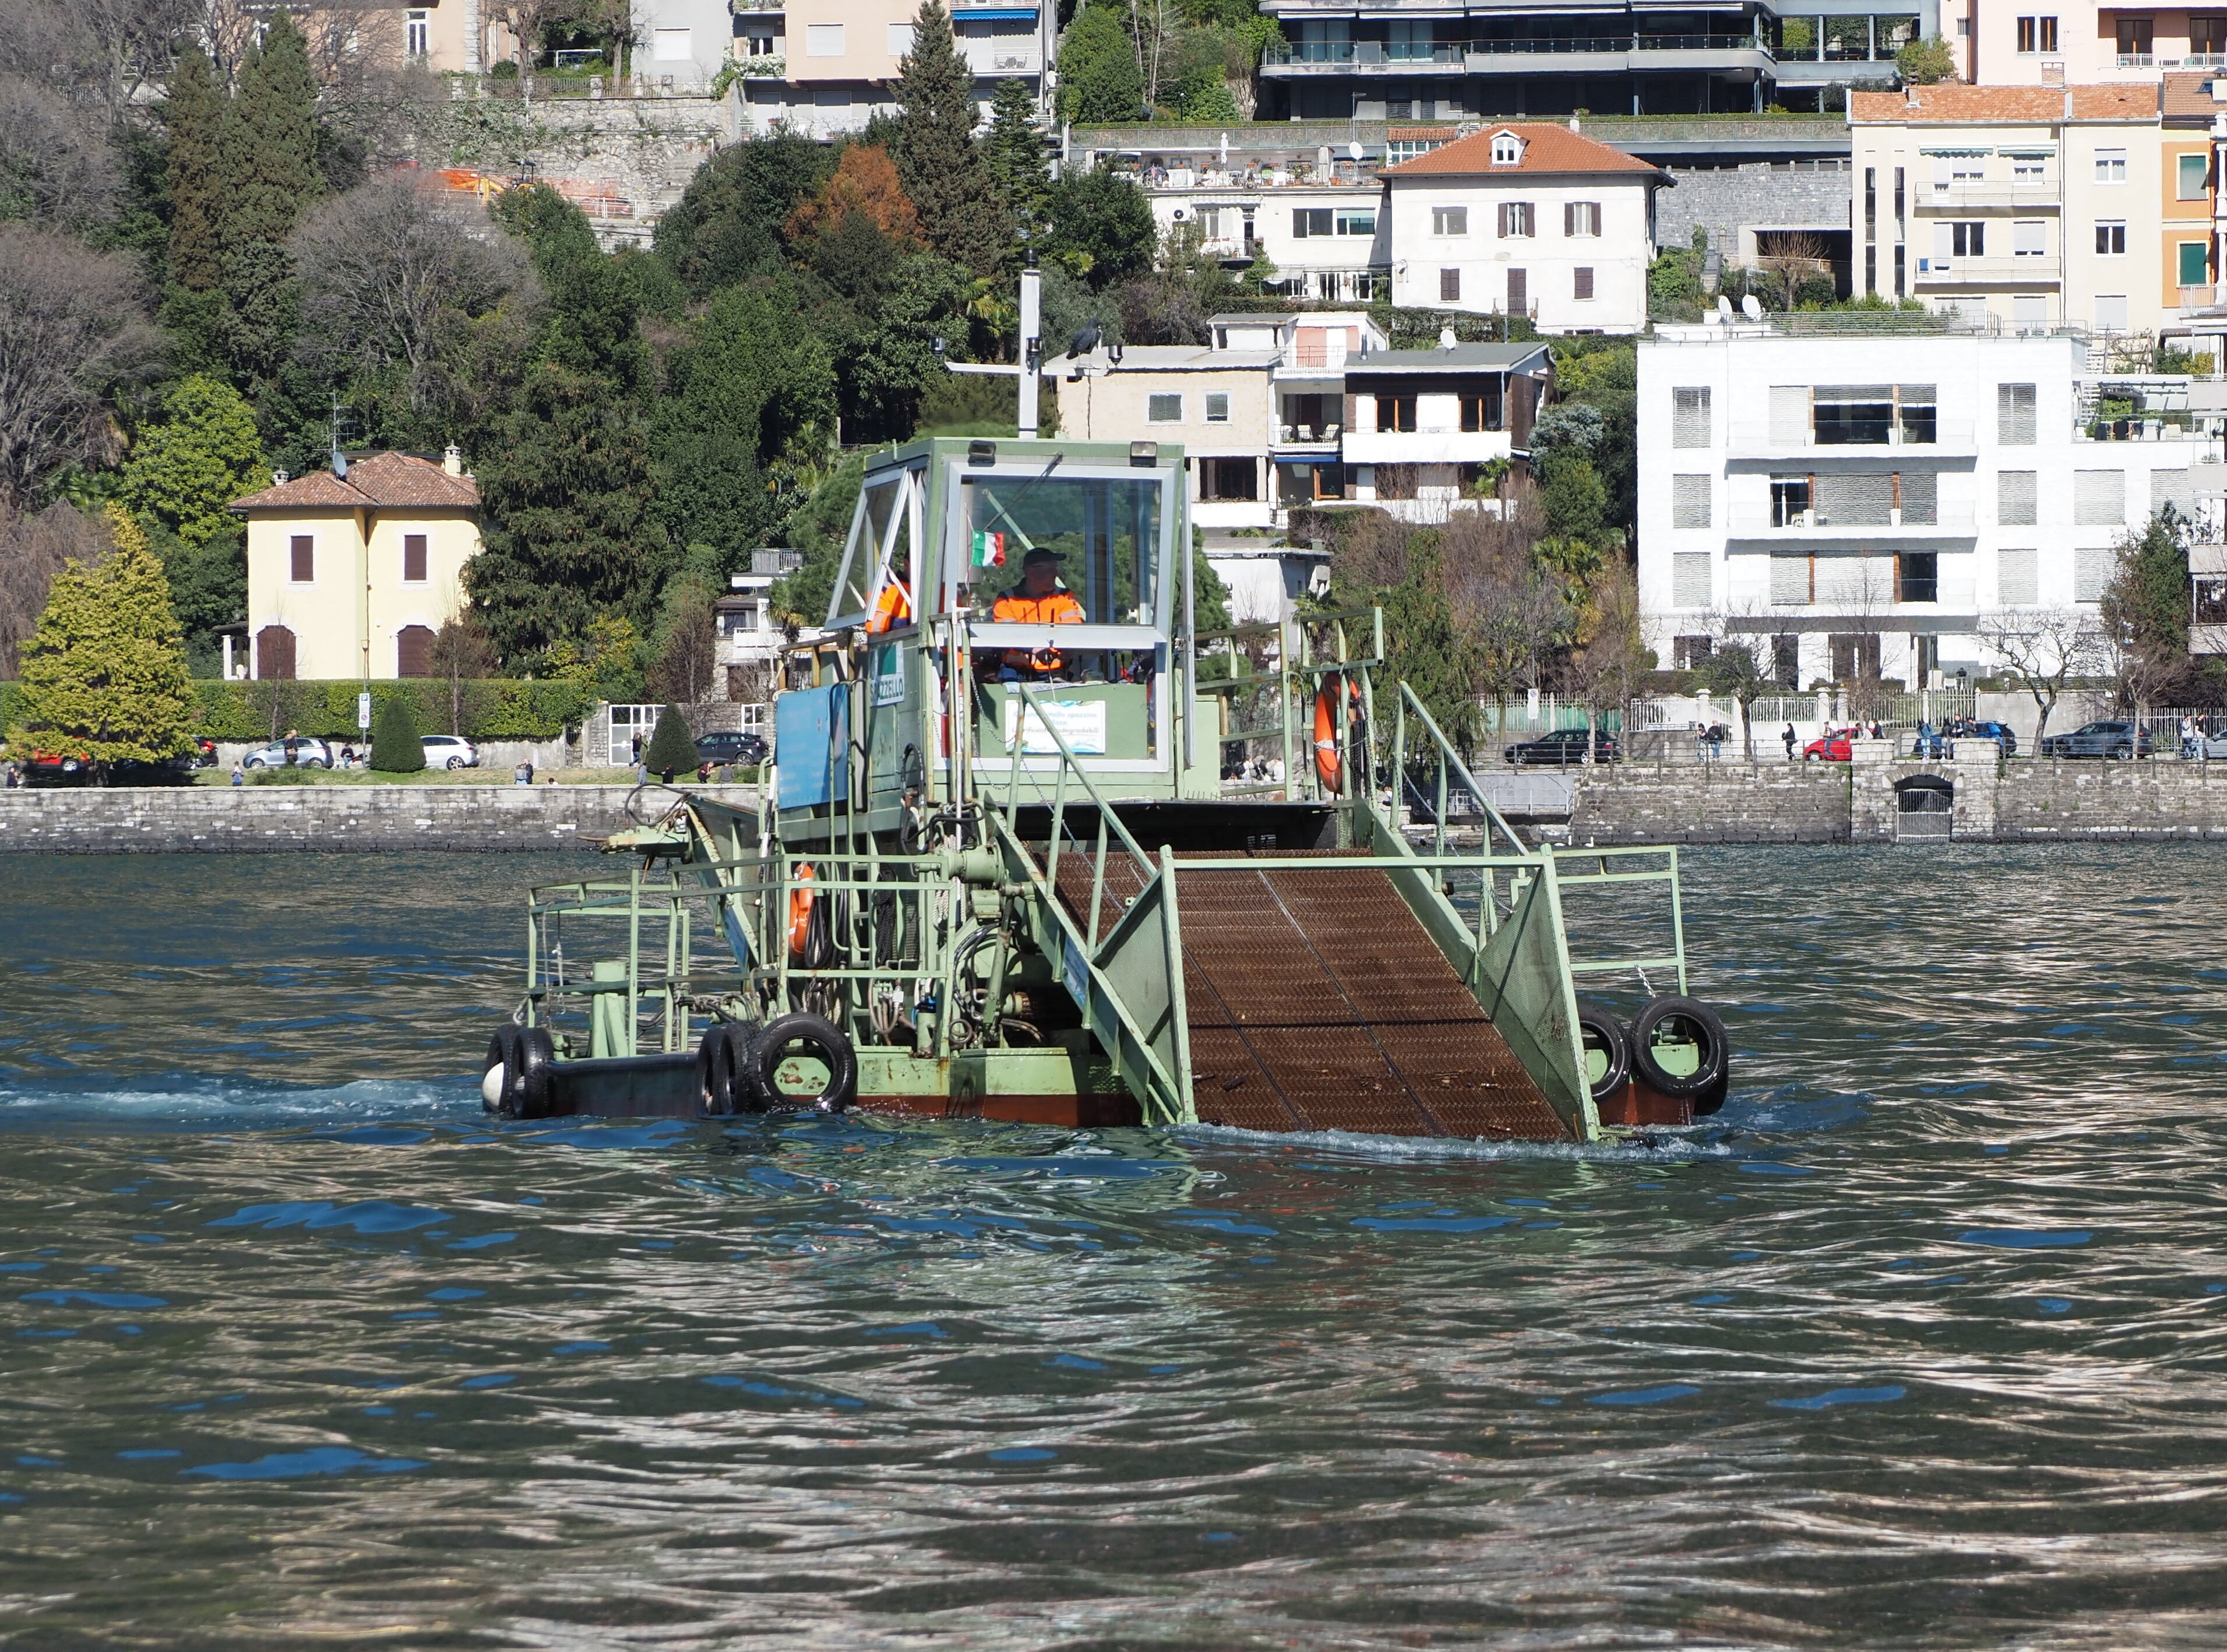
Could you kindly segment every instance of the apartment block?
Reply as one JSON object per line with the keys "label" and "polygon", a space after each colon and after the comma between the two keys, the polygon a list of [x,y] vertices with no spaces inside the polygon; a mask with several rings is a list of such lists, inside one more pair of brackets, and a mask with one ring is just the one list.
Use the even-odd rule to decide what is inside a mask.
{"label": "apartment block", "polygon": [[1663,328],[1640,346],[1638,361],[1638,586],[1650,642],[1666,665],[1689,666],[1727,637],[1748,640],[1780,685],[1802,689],[1872,673],[1916,686],[1962,667],[1977,673],[1994,664],[1981,637],[1983,620],[1999,611],[2094,605],[2114,569],[2115,543],[2164,504],[2209,521],[2205,497],[2218,493],[2217,466],[2198,469],[2216,444],[2189,429],[2184,379],[2180,416],[2105,417],[2116,397],[2166,399],[2168,380],[2115,386],[2087,377],[2088,340],[2077,332],[1896,331],[1852,336],[1808,335],[1777,324]]}
{"label": "apartment block", "polygon": [[[754,125],[762,131],[776,122],[808,137],[831,137],[861,130],[875,112],[895,113],[894,87],[902,59],[910,52],[918,0],[734,0],[734,54],[743,69],[742,92]],[[977,101],[986,118],[999,81],[1019,78],[1042,99],[1046,61],[1056,33],[1056,17],[1034,0],[960,0],[949,10],[958,48],[975,72]]]}
{"label": "apartment block", "polygon": [[1858,290],[1920,300],[1972,323],[1985,318],[2023,331],[2077,325],[2103,334],[2158,334],[2182,309],[2184,286],[2204,287],[2214,278],[2209,250],[2213,190],[2208,137],[2164,124],[2158,84],[2013,87],[1943,85],[1851,96],[1853,220]]}
{"label": "apartment block", "polygon": [[1956,0],[1963,9],[1964,79],[1978,83],[2005,86],[2131,82],[2155,83],[2163,71],[2227,68],[2227,12],[2216,8],[2104,3],[2068,9],[2041,0],[2020,0],[2002,8],[1982,8],[1974,0]]}

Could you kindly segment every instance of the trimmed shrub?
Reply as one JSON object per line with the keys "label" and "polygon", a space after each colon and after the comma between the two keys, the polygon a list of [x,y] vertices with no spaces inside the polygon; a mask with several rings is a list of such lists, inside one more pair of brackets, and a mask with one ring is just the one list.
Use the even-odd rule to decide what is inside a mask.
{"label": "trimmed shrub", "polygon": [[395,695],[376,709],[369,765],[374,770],[389,773],[415,773],[425,768],[422,741],[407,697]]}
{"label": "trimmed shrub", "polygon": [[650,774],[663,776],[694,771],[699,762],[693,739],[680,710],[670,703],[662,708],[652,738],[644,754],[644,765]]}

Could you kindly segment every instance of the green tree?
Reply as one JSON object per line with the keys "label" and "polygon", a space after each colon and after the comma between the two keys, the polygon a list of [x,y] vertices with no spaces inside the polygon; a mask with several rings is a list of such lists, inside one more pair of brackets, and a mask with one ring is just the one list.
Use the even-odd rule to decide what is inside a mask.
{"label": "green tree", "polygon": [[818,188],[834,165],[830,150],[807,138],[785,131],[726,148],[700,168],[686,186],[681,199],[658,220],[654,248],[692,296],[699,298],[779,265],[784,255],[783,227],[799,203]]}
{"label": "green tree", "polygon": [[1043,140],[1034,123],[1036,105],[1026,81],[1008,78],[998,83],[993,98],[991,125],[982,140],[984,159],[995,188],[1013,221],[1024,233],[1032,234],[1043,221],[1050,182]]}
{"label": "green tree", "polygon": [[1586,405],[1600,415],[1599,437],[1586,455],[1607,493],[1606,521],[1623,529],[1628,544],[1636,537],[1637,453],[1637,350],[1630,340],[1599,337],[1572,337],[1555,340],[1556,392],[1561,402]]}
{"label": "green tree", "polygon": [[658,589],[673,561],[670,544],[654,521],[654,485],[648,435],[633,404],[612,396],[608,380],[546,362],[529,374],[519,405],[489,422],[476,465],[484,517],[484,550],[467,564],[464,577],[475,609],[512,669],[562,637],[580,637],[591,620],[608,612],[623,613],[639,627],[648,622]]}
{"label": "green tree", "polygon": [[106,784],[117,762],[161,761],[190,750],[193,702],[180,632],[163,571],[140,528],[118,505],[107,510],[114,551],[94,568],[72,558],[54,581],[37,630],[21,650],[22,678],[7,737],[17,748],[72,750],[89,755],[101,783]]}
{"label": "green tree", "polygon": [[1777,686],[1772,677],[1758,660],[1752,643],[1741,641],[1724,641],[1714,647],[1698,673],[1702,686],[1713,694],[1732,699],[1739,707],[1745,738],[1745,756],[1752,762],[1755,756],[1751,708],[1754,701]]}
{"label": "green tree", "polygon": [[667,703],[662,708],[651,740],[643,755],[643,763],[648,771],[668,781],[676,774],[685,774],[696,769],[699,762],[693,739],[680,708]]}
{"label": "green tree", "polygon": [[386,695],[374,719],[369,767],[373,770],[392,774],[418,773],[426,768],[423,743],[410,704],[412,696],[399,692]]}
{"label": "green tree", "polygon": [[1953,50],[1946,40],[1937,35],[1930,39],[1912,41],[1898,49],[1895,58],[1897,72],[1906,84],[1931,85],[1956,78]]}
{"label": "green tree", "polygon": [[1068,171],[1053,187],[1048,198],[1051,254],[1096,290],[1151,272],[1158,238],[1150,204],[1139,186],[1103,168]]}
{"label": "green tree", "polygon": [[626,265],[603,253],[581,209],[548,185],[538,183],[505,192],[494,209],[499,223],[525,242],[548,298],[549,314],[538,348],[539,357],[575,373],[604,375],[618,391],[630,393],[641,385],[648,371],[648,354],[639,335],[641,290]]}
{"label": "green tree", "polygon": [[942,0],[923,0],[915,22],[911,51],[902,60],[894,93],[899,112],[898,144],[894,156],[899,176],[932,248],[978,277],[989,275],[1006,263],[1013,229],[989,168],[972,137],[977,120],[972,68],[959,54]]}
{"label": "green tree", "polygon": [[227,298],[225,341],[235,370],[253,380],[275,378],[290,350],[298,309],[286,243],[302,212],[322,194],[322,177],[318,166],[319,136],[315,116],[316,88],[303,39],[289,14],[279,12],[244,63],[222,135],[226,197],[223,289]]}
{"label": "green tree", "polygon": [[2121,703],[2128,710],[2154,705],[2166,698],[2189,671],[2190,577],[2185,520],[2170,505],[2156,512],[2139,532],[2130,532],[2116,547],[2116,567],[2102,596],[2098,611],[2103,636],[2116,666]]}
{"label": "green tree", "polygon": [[1089,123],[1133,121],[1139,118],[1144,104],[1144,85],[1134,44],[1112,5],[1087,5],[1062,34],[1058,56],[1058,113],[1068,120]]}
{"label": "green tree", "polygon": [[163,399],[162,420],[142,429],[122,473],[118,495],[131,510],[163,525],[189,546],[198,550],[215,539],[237,538],[239,521],[227,512],[230,503],[267,482],[264,455],[252,409],[237,392],[216,379],[198,373],[180,380]]}
{"label": "green tree", "polygon": [[170,279],[184,290],[203,293],[219,288],[223,276],[225,198],[223,150],[228,100],[214,80],[209,61],[197,48],[188,46],[181,54],[172,73],[163,116],[168,134],[166,168],[171,215],[168,249]]}

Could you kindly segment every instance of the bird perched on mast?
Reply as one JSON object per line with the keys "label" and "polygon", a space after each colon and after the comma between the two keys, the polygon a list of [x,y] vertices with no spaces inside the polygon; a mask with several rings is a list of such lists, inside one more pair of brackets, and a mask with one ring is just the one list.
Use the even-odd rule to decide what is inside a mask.
{"label": "bird perched on mast", "polygon": [[1072,337],[1068,354],[1073,367],[1069,382],[1079,381],[1082,375],[1082,361],[1097,350],[1101,341],[1102,333],[1101,318],[1094,317],[1088,325],[1077,330]]}

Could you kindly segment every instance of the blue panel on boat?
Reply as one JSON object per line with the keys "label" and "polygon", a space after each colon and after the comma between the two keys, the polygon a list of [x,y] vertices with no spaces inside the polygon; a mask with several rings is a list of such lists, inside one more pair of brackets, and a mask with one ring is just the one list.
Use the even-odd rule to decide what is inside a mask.
{"label": "blue panel on boat", "polygon": [[838,684],[821,688],[789,691],[779,696],[775,702],[775,756],[779,778],[778,807],[782,810],[825,805],[843,800],[847,795],[847,686]]}

